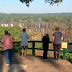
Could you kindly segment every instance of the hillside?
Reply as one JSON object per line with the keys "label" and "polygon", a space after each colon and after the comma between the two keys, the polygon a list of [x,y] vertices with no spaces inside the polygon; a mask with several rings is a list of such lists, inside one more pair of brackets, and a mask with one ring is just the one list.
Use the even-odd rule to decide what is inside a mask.
{"label": "hillside", "polygon": [[[41,40],[41,38],[42,38],[44,34],[48,33],[50,37],[51,40],[52,38],[53,32],[54,32],[56,27],[60,27],[60,31],[62,32],[64,37],[64,41],[71,42],[72,42],[72,36],[71,38],[72,34],[72,13],[56,13],[42,14],[12,14],[0,13],[0,31],[2,31],[0,35],[1,38],[0,39],[2,38],[4,30],[6,29],[10,31],[8,32],[10,32],[12,36],[15,40],[16,41],[20,40],[18,34],[20,34],[21,31],[22,33],[22,28],[26,28],[28,33],[30,34],[31,39],[29,40]],[[39,37],[40,35],[40,39],[37,39],[37,37]],[[18,29],[19,28],[21,29]],[[14,37],[15,36],[17,37]]]}
{"label": "hillside", "polygon": [[24,13],[19,14],[21,13],[8,13],[10,14],[4,13],[0,13],[0,15],[2,15],[7,16],[5,15],[9,16],[7,15],[12,16],[40,16],[38,17],[43,16],[72,16],[72,13],[29,13],[31,14],[27,13],[23,14]]}

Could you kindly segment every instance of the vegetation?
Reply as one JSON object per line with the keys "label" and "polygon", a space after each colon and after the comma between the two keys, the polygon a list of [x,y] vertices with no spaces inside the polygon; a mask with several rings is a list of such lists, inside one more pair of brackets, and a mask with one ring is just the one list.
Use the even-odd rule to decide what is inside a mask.
{"label": "vegetation", "polygon": [[[52,5],[63,1],[61,0],[44,0],[46,4],[47,2],[51,4],[49,5]],[[26,6],[29,6],[30,2],[35,1],[33,0],[21,0],[19,1],[26,4]]]}
{"label": "vegetation", "polygon": [[66,53],[66,58],[68,61],[72,63],[72,53]]}
{"label": "vegetation", "polygon": [[[49,14],[5,14],[1,13],[0,16],[0,41],[1,39],[2,38],[4,34],[4,30],[8,30],[11,34],[11,35],[14,39],[16,41],[20,41],[20,36],[19,38],[21,31],[22,33],[22,28],[26,27],[24,28],[26,28],[28,33],[29,33],[30,37],[30,40],[41,40],[43,35],[46,33],[49,33],[50,39],[52,39],[53,32],[55,31],[55,27],[60,27],[60,31],[62,31],[64,37],[64,41],[67,41],[72,42],[72,36],[71,38],[72,34],[72,13],[65,13],[55,14],[57,13]],[[7,27],[5,27],[5,24],[9,26]],[[13,24],[13,27],[11,27],[11,24]],[[3,27],[2,25],[3,23]]]}

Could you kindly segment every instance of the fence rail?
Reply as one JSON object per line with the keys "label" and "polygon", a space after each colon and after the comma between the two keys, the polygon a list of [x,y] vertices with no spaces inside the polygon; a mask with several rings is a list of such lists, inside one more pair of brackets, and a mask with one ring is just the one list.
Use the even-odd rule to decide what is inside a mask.
{"label": "fence rail", "polygon": [[[38,43],[42,43],[42,41],[28,41],[28,43],[32,43],[32,48],[27,48],[32,50],[32,55],[35,56],[35,50],[44,50],[41,48],[35,48],[35,44]],[[19,54],[19,51],[21,48],[20,43],[22,42],[20,41],[17,41],[13,42],[13,44],[13,51],[17,51]],[[67,51],[68,53],[67,49],[64,49],[59,51],[63,53],[63,59],[65,59],[65,55]],[[54,50],[49,48],[48,51],[54,51]],[[67,43],[71,45],[72,45],[72,43]],[[17,44],[17,46],[14,45],[15,44]],[[20,47],[16,47],[19,45]],[[52,43],[51,41],[50,43]],[[1,42],[1,41],[0,40],[0,42]],[[0,48],[1,48],[1,47],[0,46]],[[3,49],[2,48],[2,50],[3,50]]]}

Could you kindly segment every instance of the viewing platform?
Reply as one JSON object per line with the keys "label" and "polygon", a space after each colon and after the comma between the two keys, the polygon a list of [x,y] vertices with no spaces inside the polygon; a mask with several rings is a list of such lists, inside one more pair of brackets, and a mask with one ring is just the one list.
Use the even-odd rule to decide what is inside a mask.
{"label": "viewing platform", "polygon": [[[47,60],[43,60],[42,56],[36,56],[35,51],[38,50],[43,50],[42,47],[42,41],[29,41],[30,44],[28,49],[30,50],[28,51],[32,50],[30,56],[29,54],[26,56],[21,56],[20,54],[21,50],[21,46],[20,43],[22,42],[19,41],[15,42],[14,42],[13,46],[14,44],[13,48],[14,56],[13,54],[12,64],[9,66],[6,65],[5,57],[3,52],[1,53],[0,51],[0,60],[1,58],[0,63],[0,72],[72,72],[72,64],[66,60],[65,61],[66,57],[65,53],[68,52],[70,52],[65,49],[61,50],[60,50],[63,54],[63,59],[57,60],[59,61],[54,61],[52,57],[48,57],[48,59]],[[54,51],[53,48],[49,48],[49,51]],[[68,43],[70,46],[72,43]],[[2,47],[1,50],[3,51]],[[52,43],[51,41],[50,44]],[[37,44],[38,43],[40,44]]]}
{"label": "viewing platform", "polygon": [[49,58],[45,61],[43,60],[41,56],[32,56],[26,55],[28,56],[23,56],[15,54],[14,54],[12,62],[13,63],[9,66],[6,65],[4,54],[2,57],[2,64],[0,64],[0,72],[72,72],[72,64],[66,60],[61,60],[55,61],[54,62],[52,58]]}

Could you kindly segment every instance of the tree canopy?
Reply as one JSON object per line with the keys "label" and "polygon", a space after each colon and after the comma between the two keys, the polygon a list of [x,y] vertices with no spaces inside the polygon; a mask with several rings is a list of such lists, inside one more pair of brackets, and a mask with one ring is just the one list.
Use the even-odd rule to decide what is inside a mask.
{"label": "tree canopy", "polygon": [[[43,0],[46,2],[44,3],[49,3],[51,5],[62,2],[62,0]],[[19,1],[26,4],[26,6],[29,6],[30,2],[35,1],[33,0],[21,0]]]}

